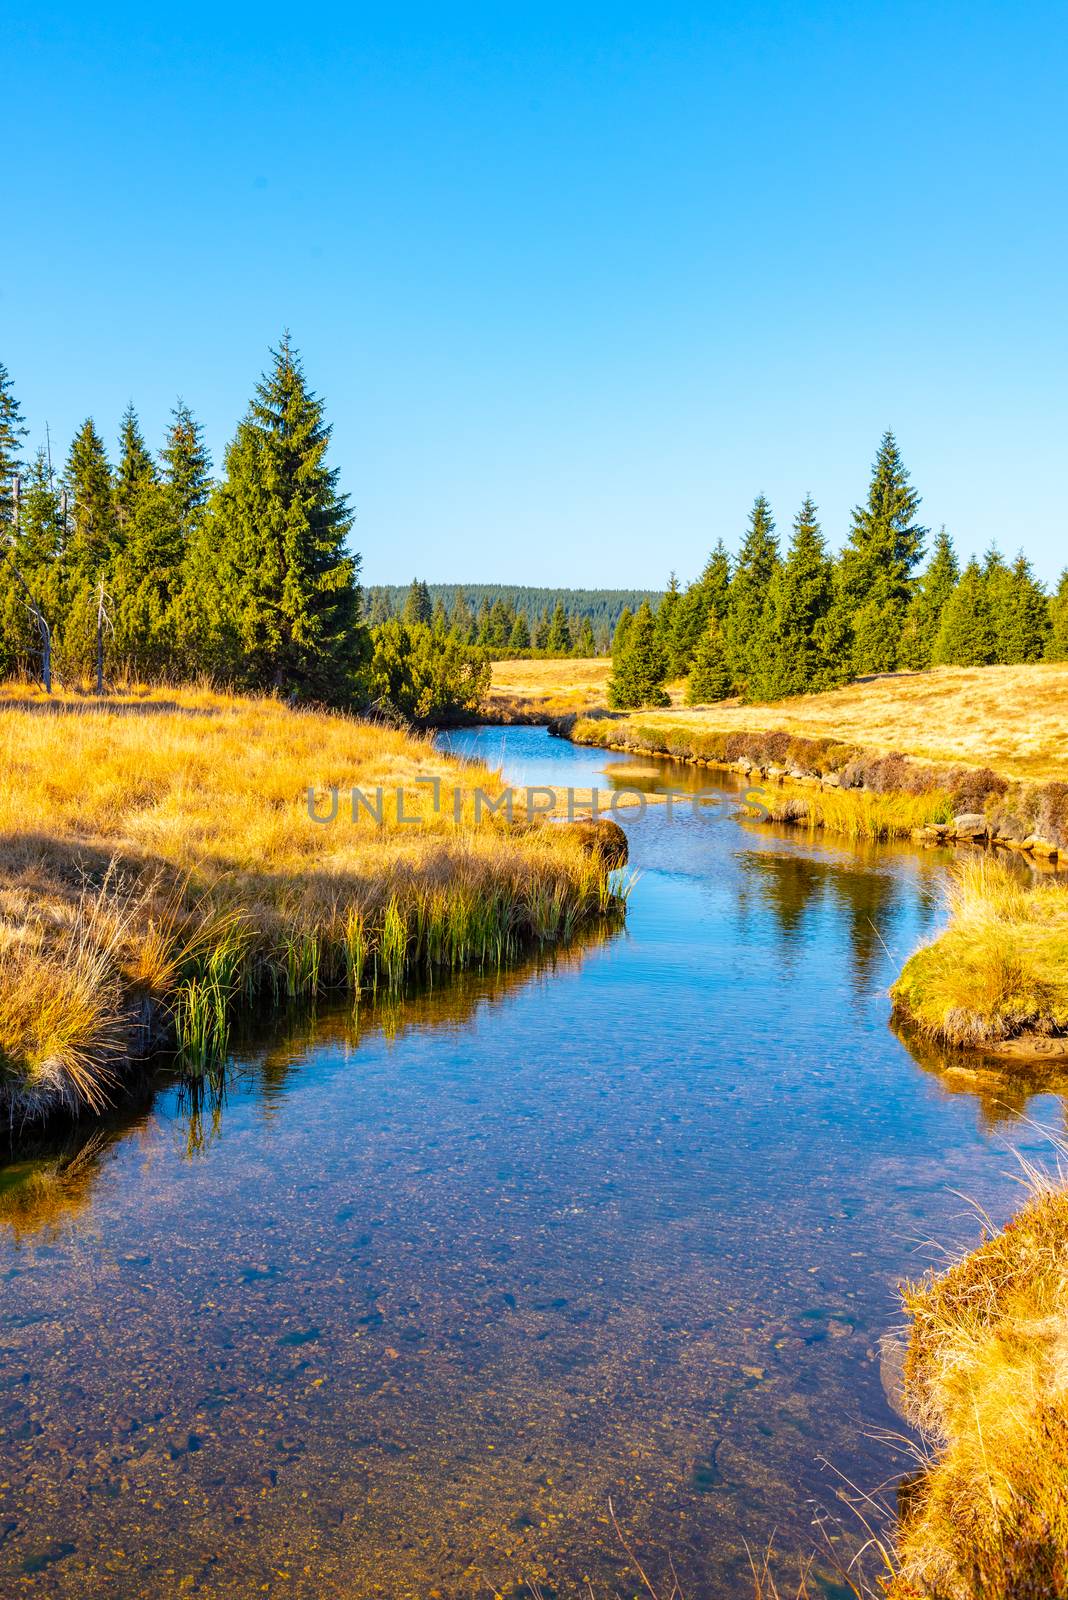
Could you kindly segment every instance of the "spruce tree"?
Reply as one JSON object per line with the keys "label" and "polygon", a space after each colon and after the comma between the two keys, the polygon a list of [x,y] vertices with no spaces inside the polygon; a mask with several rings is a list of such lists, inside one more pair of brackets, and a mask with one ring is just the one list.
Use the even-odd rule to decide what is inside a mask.
{"label": "spruce tree", "polygon": [[10,538],[0,540],[0,662],[4,671],[37,672],[41,666],[41,632],[27,602],[29,596],[38,605],[48,624],[54,628],[62,617],[65,601],[63,574],[59,559],[63,534],[59,497],[44,449],[36,453],[23,480],[16,524],[9,530]]}
{"label": "spruce tree", "polygon": [[621,657],[626,647],[633,620],[633,614],[630,608],[625,606],[620,614],[613,633],[610,650],[614,664]]}
{"label": "spruce tree", "polygon": [[857,674],[895,671],[911,596],[913,571],[923,554],[923,542],[927,531],[915,520],[921,498],[911,485],[892,431],[887,431],[881,442],[873,468],[867,503],[854,509],[850,537],[842,553],[839,568],[839,596],[852,622],[852,671]]}
{"label": "spruce tree", "polygon": [[417,623],[429,624],[433,613],[433,606],[428,585],[425,581],[413,578],[408,591],[402,615],[403,621],[408,624]]}
{"label": "spruce tree", "polygon": [[473,642],[475,624],[475,620],[465,595],[461,592],[456,595],[450,618],[451,629],[459,641],[466,643]]}
{"label": "spruce tree", "polygon": [[136,412],[131,401],[124,413],[121,424],[119,458],[114,478],[115,515],[119,531],[125,537],[139,497],[144,490],[158,482],[155,464],[144,442]]}
{"label": "spruce tree", "polygon": [[76,584],[93,583],[106,567],[116,547],[117,535],[112,476],[103,443],[90,417],[83,425],[71,445],[63,480],[69,498],[66,556],[72,579]]}
{"label": "spruce tree", "polygon": [[0,362],[0,522],[4,527],[14,521],[14,479],[22,467],[22,445],[27,432],[7,368]]}
{"label": "spruce tree", "polygon": [[175,639],[179,630],[174,612],[184,578],[186,547],[171,488],[154,478],[141,483],[131,501],[123,544],[112,560],[108,580],[112,622],[111,653],[113,662],[137,678],[171,675],[176,667]]}
{"label": "spruce tree", "polygon": [[172,499],[182,539],[186,541],[203,522],[211,491],[211,458],[203,439],[203,429],[184,402],[179,400],[172,412],[172,420],[161,455],[163,477]]}
{"label": "spruce tree", "polygon": [[1001,663],[1016,664],[1037,661],[1043,658],[1051,624],[1049,599],[1044,588],[1036,578],[1030,564],[1021,551],[1011,567],[1005,571],[989,601],[996,639],[996,659]]}
{"label": "spruce tree", "polygon": [[45,450],[41,448],[36,452],[22,485],[16,537],[14,547],[19,568],[27,578],[57,564],[62,551],[64,533],[59,495]]}
{"label": "spruce tree", "polygon": [[915,670],[925,670],[932,665],[936,640],[940,629],[944,607],[959,578],[959,568],[951,538],[943,525],[935,539],[930,561],[914,588],[899,652],[899,665]]}
{"label": "spruce tree", "polygon": [[748,684],[758,678],[766,647],[765,622],[769,589],[780,558],[771,509],[765,497],[760,494],[754,503],[746,536],[736,563],[728,594],[727,611],[724,629],[732,677],[743,693],[748,692]]}
{"label": "spruce tree", "polygon": [[507,649],[511,631],[515,621],[514,612],[501,600],[496,600],[491,607],[489,614],[486,643],[489,649],[498,656],[502,656]]}
{"label": "spruce tree", "polygon": [[657,638],[671,669],[675,638],[675,628],[679,605],[682,597],[676,572],[671,571],[667,588],[662,597],[655,613]]}
{"label": "spruce tree", "polygon": [[675,614],[672,639],[669,646],[670,670],[674,675],[685,676],[706,628],[709,613],[714,613],[722,624],[726,616],[731,573],[729,557],[723,542],[719,539],[699,578],[688,586],[680,598]]}
{"label": "spruce tree", "polygon": [[581,659],[591,659],[596,653],[596,643],[592,623],[589,617],[584,617],[574,649],[575,656]]}
{"label": "spruce tree", "polygon": [[559,657],[570,655],[572,648],[572,637],[566,613],[562,601],[558,601],[554,610],[545,646],[546,651],[550,656]]}
{"label": "spruce tree", "polygon": [[646,706],[662,706],[670,703],[663,686],[667,671],[667,659],[657,635],[654,616],[647,601],[643,601],[628,630],[625,646],[618,659],[613,658],[613,669],[608,686],[608,702],[613,708],[622,709]]}
{"label": "spruce tree", "polygon": [[1050,619],[1051,627],[1045,650],[1046,659],[1057,661],[1068,661],[1068,566],[1061,573],[1057,589],[1050,602]]}
{"label": "spruce tree", "polygon": [[722,625],[715,611],[709,610],[705,631],[695,650],[687,684],[686,700],[689,705],[702,705],[722,700],[731,695],[733,686]]}
{"label": "spruce tree", "polygon": [[513,653],[526,652],[530,647],[530,632],[525,612],[521,609],[517,612],[508,643],[509,651]]}
{"label": "spruce tree", "polygon": [[943,609],[941,625],[934,649],[934,664],[941,665],[978,666],[993,663],[996,652],[996,636],[989,610],[987,586],[978,562],[973,559],[968,564]]}
{"label": "spruce tree", "polygon": [[772,576],[763,633],[763,653],[756,666],[750,693],[765,700],[827,689],[843,679],[842,663],[834,659],[829,633],[836,598],[833,566],[823,539],[814,502],[807,496],[795,519],[788,555]]}
{"label": "spruce tree", "polygon": [[350,702],[358,692],[357,673],[364,660],[368,641],[359,620],[358,558],[345,550],[352,520],[346,497],[338,491],[338,472],[325,461],[330,437],[322,402],[308,387],[300,359],[285,335],[226,454],[225,477],[216,490],[210,510],[210,542],[215,546],[222,631],[231,651],[233,676],[248,687],[281,689],[300,698]]}

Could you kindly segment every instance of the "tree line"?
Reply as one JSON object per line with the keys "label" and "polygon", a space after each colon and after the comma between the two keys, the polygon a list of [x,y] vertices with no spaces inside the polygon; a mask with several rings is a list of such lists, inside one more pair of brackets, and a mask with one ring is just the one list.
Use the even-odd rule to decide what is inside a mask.
{"label": "tree line", "polygon": [[[368,588],[365,593],[365,616],[372,625],[410,613],[417,584],[420,605],[427,618],[438,614],[465,642],[476,643],[497,657],[510,654],[608,654],[617,620],[625,609],[636,611],[644,598],[658,605],[661,593],[642,590],[561,589],[493,584],[429,584],[417,579],[410,585],[385,585]],[[562,608],[566,633],[556,621],[558,609]],[[555,624],[556,635],[549,645]]]}
{"label": "tree line", "polygon": [[947,665],[976,666],[1068,659],[1068,568],[1050,597],[1022,552],[1009,562],[995,545],[961,569],[951,539],[943,527],[934,539],[925,565],[927,530],[917,520],[920,502],[891,431],[880,442],[866,501],[854,509],[848,538],[837,557],[829,552],[812,499],[807,496],[795,517],[786,551],[781,550],[771,509],[764,495],[756,498],[738,554],[732,561],[721,539],[699,577],[683,590],[674,577],[655,611],[648,603],[621,615],[613,639],[609,702],[620,708],[667,703],[666,681],[686,677],[688,703],[703,704],[734,696],[760,702],[829,689],[866,675]]}
{"label": "tree line", "polygon": [[91,417],[80,428],[59,471],[45,447],[23,460],[27,431],[11,378],[0,364],[0,674],[38,676],[51,668],[61,681],[79,682],[95,673],[108,679],[177,680],[205,674],[242,690],[282,692],[294,699],[357,708],[376,707],[429,723],[476,707],[489,680],[485,653],[452,635],[444,642],[427,622],[409,619],[371,628],[361,618],[360,558],[347,548],[353,513],[327,457],[331,430],[287,335],[272,355],[215,478],[201,426],[183,401],[176,405],[159,455],[149,451],[132,404],[123,416],[114,465]]}
{"label": "tree line", "polygon": [[[531,616],[517,598],[483,598],[477,612],[472,609],[466,592],[456,585],[450,607],[440,592],[434,597],[434,587],[415,578],[405,593],[398,611],[388,610],[382,600],[383,590],[369,597],[368,620],[373,627],[397,615],[406,623],[419,622],[429,624],[438,634],[447,634],[463,643],[481,649],[490,660],[534,656],[550,658],[574,657],[587,658],[609,653],[613,631],[604,622],[596,628],[590,616],[567,607],[561,591],[554,603]],[[618,612],[629,609],[625,600]],[[636,598],[633,592],[625,592],[631,600]]]}

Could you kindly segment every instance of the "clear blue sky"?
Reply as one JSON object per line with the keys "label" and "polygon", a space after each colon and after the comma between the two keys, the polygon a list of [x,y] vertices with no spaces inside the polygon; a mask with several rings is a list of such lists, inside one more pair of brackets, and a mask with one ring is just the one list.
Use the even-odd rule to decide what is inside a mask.
{"label": "clear blue sky", "polygon": [[366,582],[438,580],[661,586],[670,568],[689,578],[719,534],[734,548],[754,494],[766,491],[784,532],[806,490],[815,495],[831,542],[840,543],[882,430],[894,427],[933,528],[945,521],[963,551],[1024,546],[1047,580],[1068,560],[1064,489],[1068,136],[1062,101],[1068,18],[1064,5],[863,4],[436,5],[89,7],[61,3],[9,11],[4,25],[6,162],[0,344],[37,442],[47,420],[62,451],[88,412],[113,446],[121,410],[132,397],[154,445],[179,393],[203,420],[218,460],[279,331],[288,325],[334,422],[334,454],[355,507]]}

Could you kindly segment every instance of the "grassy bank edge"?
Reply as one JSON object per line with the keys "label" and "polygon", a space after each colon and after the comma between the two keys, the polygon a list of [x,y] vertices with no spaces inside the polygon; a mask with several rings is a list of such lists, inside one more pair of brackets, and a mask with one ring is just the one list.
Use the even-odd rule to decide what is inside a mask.
{"label": "grassy bank edge", "polygon": [[[176,1043],[190,1072],[211,1071],[226,1052],[231,1019],[241,1010],[265,1004],[306,1004],[320,995],[396,991],[405,983],[465,969],[503,966],[528,951],[564,942],[585,926],[618,918],[626,899],[612,873],[620,851],[610,829],[478,818],[471,791],[499,787],[499,774],[438,752],[429,741],[346,717],[193,687],[106,697],[52,697],[10,687],[0,699],[0,1119],[13,1123],[58,1112],[95,1111],[107,1104],[134,1063],[163,1044]],[[381,823],[325,827],[310,819],[310,779],[320,814],[331,788],[380,796]],[[428,771],[463,788],[461,813],[438,801]]]}
{"label": "grassy bank edge", "polygon": [[1068,783],[1012,783],[987,768],[930,766],[896,753],[877,753],[831,738],[812,738],[777,729],[711,731],[660,721],[652,725],[638,717],[588,716],[556,718],[551,731],[576,743],[635,754],[658,755],[687,764],[728,771],[771,786],[763,798],[771,819],[841,833],[857,839],[889,840],[923,834],[932,842],[985,841],[1054,861],[1068,846]]}
{"label": "grassy bank edge", "polygon": [[932,1458],[899,1492],[899,1524],[895,1541],[895,1576],[887,1588],[888,1600],[908,1600],[916,1596],[979,1600],[995,1596],[1035,1597],[1068,1593],[1068,1407],[1065,1387],[1068,1368],[1068,1196],[1063,1171],[1050,1181],[1031,1171],[1029,1201],[1001,1230],[984,1231],[982,1242],[946,1269],[903,1287],[903,1304],[911,1324],[904,1371],[905,1412],[931,1446]]}
{"label": "grassy bank edge", "polygon": [[1027,884],[994,857],[984,856],[957,863],[947,885],[949,923],[939,935],[911,956],[890,991],[896,1021],[939,1044],[1009,1055],[1068,1056],[1068,887],[1054,879]]}

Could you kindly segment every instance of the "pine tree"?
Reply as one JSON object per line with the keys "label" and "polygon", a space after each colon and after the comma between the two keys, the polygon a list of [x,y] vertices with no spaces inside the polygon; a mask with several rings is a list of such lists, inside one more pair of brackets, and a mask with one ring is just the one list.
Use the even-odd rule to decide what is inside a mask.
{"label": "pine tree", "polygon": [[988,590],[990,611],[995,633],[997,661],[1007,664],[1018,664],[1042,660],[1051,628],[1050,603],[1044,588],[1036,578],[1030,564],[1021,551],[1011,567],[1000,574],[996,591]]}
{"label": "pine tree", "polygon": [[425,581],[413,578],[408,593],[402,615],[403,621],[408,624],[417,623],[429,624],[432,616],[433,607],[428,585]]}
{"label": "pine tree", "polygon": [[337,490],[338,472],[325,463],[330,436],[322,403],[308,387],[299,357],[286,336],[275,353],[272,371],[264,375],[226,456],[224,479],[216,490],[210,510],[208,543],[214,544],[221,631],[235,679],[251,687],[283,689],[299,697],[339,702],[353,699],[368,643],[359,619],[358,558],[346,552],[346,538],[353,522],[346,497]]}
{"label": "pine tree", "polygon": [[543,652],[547,649],[550,630],[550,621],[547,611],[541,614],[536,622],[533,634],[533,646],[536,651]]}
{"label": "pine tree", "polygon": [[576,657],[583,659],[592,658],[596,653],[596,645],[592,623],[588,616],[583,618],[574,650]]}
{"label": "pine tree", "polygon": [[159,482],[155,464],[142,436],[136,411],[131,402],[122,416],[119,459],[114,478],[114,496],[116,520],[119,531],[124,537],[132,519],[138,498],[146,488]]}
{"label": "pine tree", "polygon": [[173,501],[182,539],[186,541],[203,522],[211,491],[211,458],[203,439],[203,429],[184,402],[179,400],[172,412],[172,420],[161,455],[164,481],[167,485]]}
{"label": "pine tree", "polygon": [[994,662],[996,651],[996,637],[989,610],[987,585],[978,563],[974,559],[969,562],[943,610],[941,626],[934,650],[934,664],[941,665],[980,666]]}
{"label": "pine tree", "polygon": [[117,537],[112,476],[103,443],[90,417],[84,424],[72,443],[64,474],[64,485],[69,496],[66,558],[75,584],[93,583],[107,565],[116,547]]}
{"label": "pine tree", "polygon": [[663,686],[667,671],[666,656],[657,636],[655,619],[647,601],[643,601],[628,630],[625,646],[618,659],[613,658],[613,669],[608,686],[609,706],[619,709],[670,704]]}
{"label": "pine tree", "polygon": [[371,592],[370,605],[366,609],[367,619],[369,626],[374,627],[378,626],[392,618],[393,614],[389,593],[384,589],[377,588]]}
{"label": "pine tree", "polygon": [[765,626],[768,592],[780,559],[771,509],[765,497],[760,494],[754,503],[746,536],[737,560],[728,595],[727,613],[724,628],[729,662],[733,681],[746,693],[750,682],[758,678],[766,647]]}
{"label": "pine tree", "polygon": [[899,665],[914,670],[925,670],[932,665],[935,646],[945,605],[959,578],[959,568],[951,538],[943,525],[936,537],[929,563],[913,589],[899,653]]}
{"label": "pine tree", "polygon": [[921,498],[911,485],[892,431],[888,431],[881,441],[873,469],[867,504],[854,509],[850,536],[839,563],[839,588],[841,601],[852,620],[852,669],[855,674],[894,671],[898,665],[899,650],[911,596],[913,571],[923,554],[923,543],[927,530],[915,521]]}
{"label": "pine tree", "polygon": [[530,631],[525,612],[521,609],[517,612],[508,643],[510,653],[517,653],[524,652],[530,649]]}
{"label": "pine tree", "polygon": [[1050,602],[1050,615],[1051,629],[1046,646],[1046,659],[1057,661],[1068,661],[1068,566],[1061,573],[1057,589]]}
{"label": "pine tree", "polygon": [[552,618],[545,646],[547,653],[555,658],[570,655],[572,647],[571,633],[566,613],[562,602],[557,602]]}
{"label": "pine tree", "polygon": [[751,692],[763,699],[773,699],[830,688],[844,676],[843,663],[834,659],[829,633],[836,599],[833,564],[827,552],[817,518],[817,507],[807,496],[794,522],[790,547],[784,562],[774,572],[769,589],[768,607],[763,628],[763,655],[756,665]]}
{"label": "pine tree", "polygon": [[7,368],[0,362],[0,522],[4,527],[14,521],[14,478],[20,471],[22,464],[22,444],[27,432]]}
{"label": "pine tree", "polygon": [[731,695],[733,686],[722,625],[715,611],[710,610],[707,618],[705,632],[695,651],[687,684],[686,700],[689,705],[702,705],[722,700]]}

